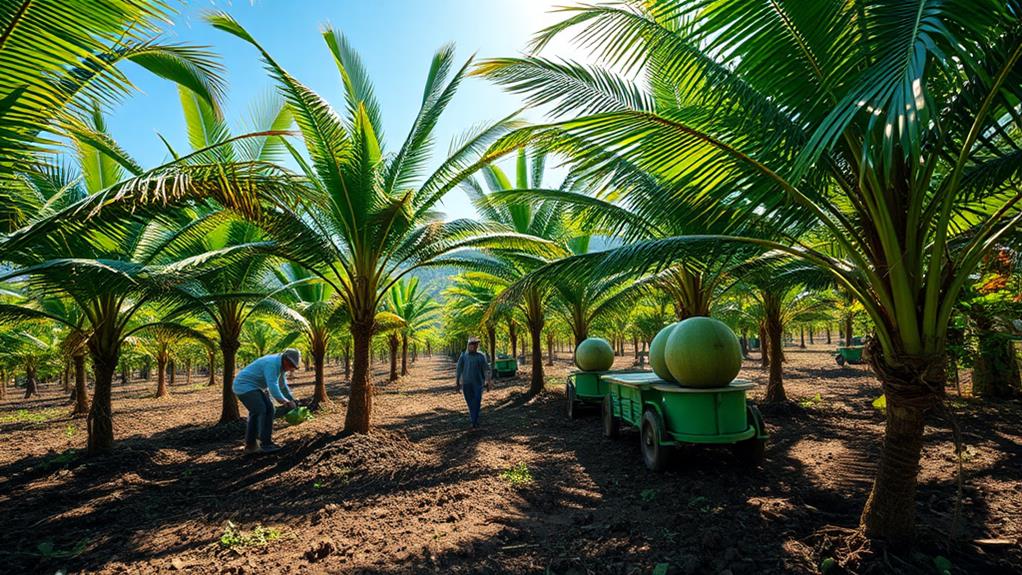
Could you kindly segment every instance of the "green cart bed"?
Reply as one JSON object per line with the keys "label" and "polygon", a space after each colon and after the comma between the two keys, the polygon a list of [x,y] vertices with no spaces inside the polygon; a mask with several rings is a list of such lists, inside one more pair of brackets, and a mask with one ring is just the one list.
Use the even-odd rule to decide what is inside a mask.
{"label": "green cart bed", "polygon": [[751,382],[736,380],[727,386],[715,388],[690,388],[662,380],[650,372],[634,373],[608,373],[599,377],[606,391],[602,404],[604,436],[611,438],[616,437],[622,424],[639,429],[644,462],[648,468],[658,471],[665,467],[674,448],[682,444],[729,444],[740,459],[751,465],[759,465],[763,460],[767,436],[762,417],[756,407],[746,403],[746,391],[755,387]]}

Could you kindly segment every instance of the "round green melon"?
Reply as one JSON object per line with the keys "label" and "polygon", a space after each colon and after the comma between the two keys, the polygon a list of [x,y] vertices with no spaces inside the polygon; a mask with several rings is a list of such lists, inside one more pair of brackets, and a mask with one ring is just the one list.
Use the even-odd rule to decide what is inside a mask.
{"label": "round green melon", "polygon": [[648,351],[649,363],[654,373],[663,380],[674,382],[675,380],[668,368],[665,357],[665,351],[668,339],[674,327],[678,325],[677,321],[666,326],[658,332],[651,342]]}
{"label": "round green melon", "polygon": [[667,367],[679,385],[704,388],[727,386],[739,373],[742,363],[740,343],[734,332],[724,322],[708,317],[691,317],[675,325],[668,338],[664,354]]}
{"label": "round green melon", "polygon": [[575,351],[575,363],[578,368],[583,371],[607,371],[612,367],[614,360],[614,352],[610,343],[606,340],[602,338],[587,338],[578,345]]}

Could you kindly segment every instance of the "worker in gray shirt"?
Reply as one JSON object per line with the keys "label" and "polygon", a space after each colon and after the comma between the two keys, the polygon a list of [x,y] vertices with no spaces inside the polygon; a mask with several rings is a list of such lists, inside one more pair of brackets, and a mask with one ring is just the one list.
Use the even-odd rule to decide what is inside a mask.
{"label": "worker in gray shirt", "polygon": [[458,360],[456,370],[456,389],[463,392],[469,411],[471,426],[474,430],[479,427],[479,415],[484,384],[488,392],[490,388],[490,380],[488,376],[489,368],[486,356],[478,351],[479,345],[479,338],[473,336],[468,339],[467,350],[461,354]]}

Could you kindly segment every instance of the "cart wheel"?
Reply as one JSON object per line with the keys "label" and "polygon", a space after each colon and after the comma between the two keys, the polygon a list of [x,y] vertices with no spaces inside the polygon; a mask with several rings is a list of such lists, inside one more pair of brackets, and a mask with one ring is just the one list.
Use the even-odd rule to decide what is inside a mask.
{"label": "cart wheel", "polygon": [[845,362],[845,357],[839,354],[835,356],[835,359],[836,363],[840,366],[844,366]]}
{"label": "cart wheel", "polygon": [[758,467],[762,465],[765,459],[766,439],[755,437],[732,444],[732,451],[736,458],[745,464],[751,467]]}
{"label": "cart wheel", "polygon": [[611,399],[610,393],[603,398],[602,409],[602,415],[603,433],[604,437],[612,439],[618,437],[620,429],[620,421],[613,414]]}
{"label": "cart wheel", "polygon": [[574,420],[578,417],[576,401],[576,394],[574,385],[569,382],[566,385],[567,407],[567,414],[569,419]]}
{"label": "cart wheel", "polygon": [[640,441],[644,462],[648,469],[658,472],[664,470],[669,460],[670,448],[661,444],[663,433],[663,426],[659,416],[651,409],[647,409],[643,415],[640,432]]}
{"label": "cart wheel", "polygon": [[753,405],[746,406],[748,424],[756,429],[756,436],[732,445],[732,451],[736,458],[751,467],[759,467],[764,462],[765,458],[766,438],[765,439],[766,431],[763,418],[757,407]]}

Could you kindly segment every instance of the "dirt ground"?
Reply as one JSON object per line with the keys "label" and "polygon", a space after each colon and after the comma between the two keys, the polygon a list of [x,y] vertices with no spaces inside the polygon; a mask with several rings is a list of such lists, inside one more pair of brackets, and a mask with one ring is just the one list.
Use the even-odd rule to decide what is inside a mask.
{"label": "dirt ground", "polygon": [[[377,430],[368,436],[340,436],[344,404],[337,400],[310,422],[291,428],[279,420],[274,439],[286,446],[279,454],[244,457],[240,451],[244,423],[213,427],[219,413],[219,390],[179,377],[170,399],[154,400],[155,380],[115,388],[116,452],[100,458],[83,458],[85,420],[66,417],[70,407],[56,388],[44,386],[42,398],[0,402],[0,573],[20,573],[523,573],[578,574],[591,573],[816,573],[828,558],[837,557],[855,572],[934,573],[936,556],[948,560],[954,573],[1017,573],[1022,562],[1022,403],[953,400],[966,449],[957,543],[950,545],[957,497],[956,457],[948,424],[937,419],[928,430],[918,496],[919,544],[913,553],[895,555],[881,548],[843,549],[866,498],[879,449],[883,416],[870,406],[880,388],[865,367],[836,367],[825,346],[789,350],[785,385],[793,404],[783,408],[762,406],[771,436],[763,468],[745,469],[725,448],[684,448],[666,473],[650,473],[642,464],[637,433],[625,431],[618,440],[603,439],[596,414],[572,422],[565,417],[564,378],[571,368],[566,355],[548,370],[547,393],[526,402],[527,370],[484,395],[483,429],[469,431],[463,398],[453,390],[453,368],[446,357],[419,358],[408,377],[379,387],[374,416]],[[766,377],[753,356],[741,375],[760,384],[750,397],[762,397]],[[335,366],[327,373],[332,397],[344,397],[343,374]],[[311,372],[303,372],[293,387],[300,398],[312,396]],[[385,380],[385,364],[376,364],[378,382]],[[624,356],[614,367],[630,367],[632,358]]]}

